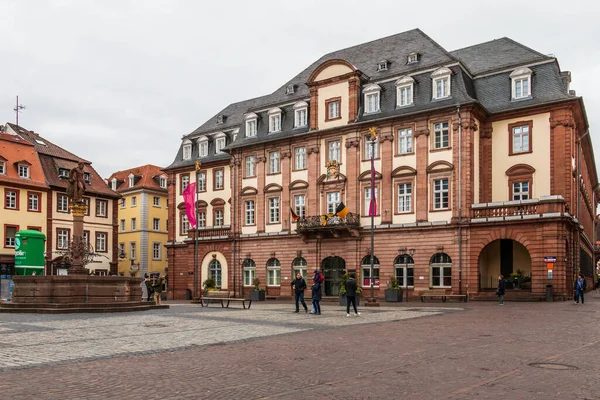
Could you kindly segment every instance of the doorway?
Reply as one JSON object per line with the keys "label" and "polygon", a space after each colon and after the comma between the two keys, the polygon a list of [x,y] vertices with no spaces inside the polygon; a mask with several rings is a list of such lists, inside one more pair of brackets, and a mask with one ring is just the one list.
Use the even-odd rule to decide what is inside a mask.
{"label": "doorway", "polygon": [[336,256],[331,256],[324,259],[321,264],[321,269],[325,278],[324,293],[325,296],[339,296],[339,288],[338,283],[341,278],[341,276],[345,274],[345,261],[343,258]]}

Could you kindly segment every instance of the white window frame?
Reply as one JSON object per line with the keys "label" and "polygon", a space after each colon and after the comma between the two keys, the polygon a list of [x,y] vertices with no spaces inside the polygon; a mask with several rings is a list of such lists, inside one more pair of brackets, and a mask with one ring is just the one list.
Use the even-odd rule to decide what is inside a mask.
{"label": "white window frame", "polygon": [[198,228],[202,228],[206,227],[206,212],[202,211],[203,212],[198,212],[198,219],[197,224],[198,222]]}
{"label": "white window frame", "polygon": [[[514,71],[510,74],[511,82],[511,86],[512,100],[519,100],[528,99],[532,97],[532,89],[531,85],[532,81],[532,71],[528,68],[521,68]],[[526,90],[524,90],[524,83],[526,83]]]}
{"label": "white window frame", "polygon": [[379,154],[378,153],[379,147],[378,138],[375,139],[374,147],[371,143],[372,141],[370,135],[365,135],[364,138],[365,160],[370,160],[371,158],[371,154],[373,151],[373,158],[375,159],[379,158]]}
{"label": "white window frame", "polygon": [[[182,192],[185,191],[185,190],[189,184],[190,180],[190,176],[188,175],[182,175],[181,178],[180,183],[181,181],[181,190]],[[133,207],[133,204],[132,205]]]}
{"label": "white window frame", "polygon": [[206,172],[198,172],[196,177],[197,179],[197,189],[199,192],[203,192],[206,191]]}
{"label": "white window frame", "polygon": [[22,164],[18,164],[18,173],[19,177],[24,179],[28,179],[30,178],[29,171],[29,166]]}
{"label": "white window frame", "polygon": [[245,138],[253,137],[257,137],[257,124],[258,116],[254,113],[250,113],[245,116],[246,126]]}
{"label": "white window frame", "polygon": [[187,216],[185,213],[182,213],[180,218],[181,230],[181,234],[183,235],[187,235],[190,226],[189,223]]}
{"label": "white window frame", "polygon": [[[449,269],[450,271],[450,280],[452,280],[452,263],[430,263],[430,287],[435,288],[452,288],[451,284],[449,285],[444,285],[444,279],[446,270]],[[433,278],[433,269],[440,269],[440,280],[439,285],[434,285]]]}
{"label": "white window frame", "polygon": [[364,100],[364,104],[365,114],[370,114],[377,113],[381,111],[380,104],[380,98],[381,86],[374,84],[372,84],[365,87],[363,91]]}
{"label": "white window frame", "polygon": [[409,154],[414,153],[414,149],[413,130],[410,128],[398,129],[398,154]]}
{"label": "white window frame", "polygon": [[412,182],[402,182],[397,184],[397,192],[398,200],[397,209],[398,213],[412,213],[412,197],[413,193]]}
{"label": "white window frame", "polygon": [[206,157],[209,155],[209,145],[208,138],[204,137],[205,138],[202,138],[197,141],[198,147],[198,156],[199,158]]}
{"label": "white window frame", "polygon": [[96,199],[96,216],[104,217],[108,216],[107,215],[108,202],[105,200]]}
{"label": "white window frame", "polygon": [[[531,199],[531,195],[530,191],[531,189],[529,181],[522,181],[518,182],[513,182],[512,187],[512,200],[516,201],[519,200],[527,200]],[[526,187],[526,190],[523,188]]]}
{"label": "white window frame", "polygon": [[280,198],[278,197],[272,197],[268,199],[269,209],[269,223],[272,224],[276,224],[280,223]]}
{"label": "white window frame", "polygon": [[192,145],[191,141],[187,140],[185,140],[183,145],[182,156],[183,160],[187,160],[191,159],[192,149]]}
{"label": "white window frame", "polygon": [[[446,67],[442,67],[437,70],[431,75],[432,79],[432,99],[435,100],[450,98],[451,96],[451,79],[452,71]],[[442,89],[438,91],[438,84],[440,89]]]}
{"label": "white window frame", "polygon": [[307,276],[307,260],[302,257],[298,257],[293,260],[293,266],[294,278],[299,273],[301,274],[302,278],[306,280]]}
{"label": "white window frame", "polygon": [[6,165],[5,161],[0,161],[0,174],[4,175],[5,173],[6,175]]}
{"label": "white window frame", "polygon": [[215,154],[220,154],[222,153],[222,149],[226,146],[226,138],[225,134],[221,134],[215,137]]}
{"label": "white window frame", "polygon": [[10,209],[17,209],[17,191],[13,190],[9,190],[11,191],[6,191],[5,200],[5,208]]}
{"label": "white window frame", "polygon": [[[367,216],[369,212],[370,208],[371,194],[371,188],[372,187],[368,186],[364,188],[364,202],[365,200],[364,207],[364,215]],[[374,190],[376,204],[378,204],[378,189],[375,185]]]}
{"label": "white window frame", "polygon": [[133,196],[132,198],[131,196],[131,207],[137,207],[137,196]]}
{"label": "white window frame", "polygon": [[276,287],[281,286],[281,264],[278,259],[272,258],[267,263],[267,286],[271,286]]}
{"label": "white window frame", "polygon": [[39,211],[39,195],[34,193],[32,193],[28,195],[28,211]]}
{"label": "white window frame", "polygon": [[293,108],[294,110],[294,128],[306,127],[308,124],[308,104],[304,101],[295,104]]}
{"label": "white window frame", "polygon": [[156,207],[160,207],[160,197],[158,196],[153,196],[153,206]]}
{"label": "white window frame", "polygon": [[[5,241],[5,247],[9,247],[12,248],[16,246],[16,233],[18,232],[18,228],[15,226],[9,226],[5,227],[6,234]],[[11,235],[9,235],[9,229],[10,229],[14,232],[11,237]]]}
{"label": "white window frame", "polygon": [[269,133],[281,132],[282,128],[282,113],[281,109],[277,108],[276,108],[269,110],[268,114],[269,122]]}
{"label": "white window frame", "polygon": [[137,255],[137,243],[135,242],[130,242],[130,260],[135,260]]}
{"label": "white window frame", "polygon": [[295,195],[294,198],[294,208],[296,215],[300,218],[305,218],[306,210],[306,198],[304,194],[299,194],[301,195]]}
{"label": "white window frame", "polygon": [[[369,264],[361,264],[362,272],[362,287],[370,287],[371,280],[370,271],[371,266],[369,262]],[[373,277],[377,279],[374,281],[373,286],[375,288],[379,288],[381,283],[380,274],[380,265],[378,259],[374,257],[373,272]],[[370,259],[370,256],[366,256],[365,259]],[[367,283],[367,279],[370,281]]]}
{"label": "white window frame", "polygon": [[[415,273],[414,275],[415,268],[414,259],[412,263],[400,263],[394,264],[394,275],[397,280],[399,286],[404,288],[408,287],[409,288],[414,288],[414,281]],[[412,284],[409,284],[408,279],[411,275],[408,274],[409,270],[412,270],[412,280]]]}
{"label": "white window frame", "polygon": [[67,195],[62,194],[58,194],[57,199],[57,208],[58,212],[62,212],[67,213],[69,212],[69,201]]}
{"label": "white window frame", "polygon": [[255,225],[255,201],[253,200],[249,200],[245,201],[245,224],[246,226],[250,226]]}
{"label": "white window frame", "polygon": [[137,220],[134,216],[134,218],[131,218],[130,223],[131,231],[135,231],[137,228]]}
{"label": "white window frame", "polygon": [[294,149],[295,157],[295,170],[301,170],[306,169],[306,147],[298,147]]}
{"label": "white window frame", "polygon": [[222,277],[223,271],[222,264],[217,259],[213,259],[209,264],[208,269],[208,276],[215,281],[215,285],[218,289],[222,287]]}
{"label": "white window frame", "polygon": [[69,234],[70,234],[68,229],[58,229],[57,236],[57,247],[55,247],[59,250],[67,249],[69,244]]}
{"label": "white window frame", "polygon": [[[530,152],[531,146],[531,133],[529,128],[529,124],[523,124],[525,125],[514,126],[511,131],[512,149],[513,154],[526,153]],[[527,148],[525,148],[524,141],[525,136],[527,139]]]}
{"label": "white window frame", "polygon": [[155,260],[162,260],[162,244],[159,242],[153,242],[152,253],[152,259]]}
{"label": "white window frame", "polygon": [[96,247],[95,250],[99,252],[106,252],[107,250],[106,244],[107,244],[108,237],[107,233],[103,232],[96,232],[96,244],[95,242]]}
{"label": "white window frame", "polygon": [[219,227],[225,226],[224,225],[224,210],[215,210],[214,213],[214,217],[215,221],[214,222],[214,226]]}
{"label": "white window frame", "polygon": [[[113,178],[111,182],[111,189],[114,191],[118,190],[117,189],[117,179],[115,178]],[[59,169],[59,177],[61,171]]]}
{"label": "white window frame", "polygon": [[414,94],[414,79],[409,76],[405,76],[400,78],[395,82],[396,88],[396,94],[397,98],[396,107],[398,108],[403,107],[410,106],[414,104],[413,100]]}
{"label": "white window frame", "polygon": [[255,175],[255,157],[256,156],[252,155],[250,156],[246,156],[245,159],[245,177],[254,177]]}
{"label": "white window frame", "polygon": [[327,114],[328,119],[331,120],[335,119],[340,118],[340,100],[336,100],[334,101],[330,101],[327,106],[328,107]]}
{"label": "white window frame", "polygon": [[161,189],[162,188],[166,188],[167,186],[167,178],[163,177],[160,177],[159,180]]}
{"label": "white window frame", "polygon": [[334,160],[338,162],[339,163],[341,163],[341,141],[339,140],[335,140],[328,142],[328,159],[329,161]]}
{"label": "white window frame", "polygon": [[120,198],[119,200],[120,204],[120,208],[122,209],[126,208],[126,198]]}
{"label": "white window frame", "polygon": [[243,285],[246,286],[253,286],[253,282],[255,277],[256,271],[256,265],[253,260],[249,259],[244,260],[244,261],[242,265],[243,269]]}
{"label": "white window frame", "polygon": [[274,151],[269,153],[269,173],[271,174],[275,174],[280,173],[280,160],[279,151]]}
{"label": "white window frame", "polygon": [[[444,149],[450,147],[450,127],[448,122],[440,122],[434,124],[433,147],[435,149]],[[444,144],[444,137],[446,138],[445,145]],[[439,138],[439,145],[438,142],[438,136]]]}
{"label": "white window frame", "polygon": [[218,190],[224,189],[224,169],[217,169],[219,170],[215,170],[215,189],[219,189]]}
{"label": "white window frame", "polygon": [[[433,195],[433,210],[445,210],[450,208],[450,195],[449,191],[450,185],[449,178],[444,178],[435,179],[432,181],[433,189],[432,187]],[[445,182],[445,188],[443,187]],[[446,203],[446,206],[443,205]]]}
{"label": "white window frame", "polygon": [[126,220],[124,219],[120,219],[120,232],[125,232],[126,228]]}
{"label": "white window frame", "polygon": [[340,192],[328,192],[327,195],[326,213],[329,214],[334,214],[337,207],[341,201],[341,196]]}
{"label": "white window frame", "polygon": [[158,231],[160,230],[160,218],[153,218],[153,230]]}

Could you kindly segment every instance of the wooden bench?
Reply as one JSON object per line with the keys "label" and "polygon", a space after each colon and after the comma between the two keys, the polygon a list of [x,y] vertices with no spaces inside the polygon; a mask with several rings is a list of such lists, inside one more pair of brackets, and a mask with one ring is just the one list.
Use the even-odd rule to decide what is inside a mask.
{"label": "wooden bench", "polygon": [[231,293],[227,291],[208,291],[204,293],[200,299],[194,300],[191,302],[196,304],[199,303],[203,307],[208,307],[210,303],[220,303],[223,308],[229,308],[230,303],[241,303],[244,309],[250,309],[253,300],[242,298],[237,298],[231,297]]}
{"label": "wooden bench", "polygon": [[443,303],[448,299],[456,298],[460,301],[468,302],[468,296],[466,295],[447,294],[445,290],[429,290],[431,291],[426,291],[421,294],[420,298],[421,302],[424,302],[426,298],[433,299],[441,299]]}

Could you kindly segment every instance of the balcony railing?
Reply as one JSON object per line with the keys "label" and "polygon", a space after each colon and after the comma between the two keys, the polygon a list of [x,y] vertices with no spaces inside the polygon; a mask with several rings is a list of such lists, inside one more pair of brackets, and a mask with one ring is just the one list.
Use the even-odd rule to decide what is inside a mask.
{"label": "balcony railing", "polygon": [[[206,227],[198,229],[198,236],[199,240],[211,239],[218,238],[227,238],[232,236],[232,231],[230,226],[216,226],[214,227]],[[195,238],[195,229],[191,228],[193,229],[189,229],[187,234],[188,238],[193,239]]]}
{"label": "balcony railing", "polygon": [[543,196],[538,199],[534,199],[519,201],[513,201],[473,204],[471,208],[471,222],[478,222],[508,220],[529,219],[544,217],[558,217],[566,215],[566,205],[562,196]]}
{"label": "balcony railing", "polygon": [[326,216],[311,216],[298,219],[297,231],[328,229],[335,228],[360,228],[360,214],[348,213],[345,217],[335,216],[328,217]]}

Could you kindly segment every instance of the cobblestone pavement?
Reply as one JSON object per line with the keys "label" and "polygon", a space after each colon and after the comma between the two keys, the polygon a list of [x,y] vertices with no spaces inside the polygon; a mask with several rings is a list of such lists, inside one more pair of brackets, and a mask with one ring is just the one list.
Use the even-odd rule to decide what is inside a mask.
{"label": "cobblestone pavement", "polygon": [[360,317],[347,318],[341,307],[325,303],[322,317],[294,313],[289,304],[254,303],[251,310],[210,308],[187,305],[173,305],[171,309],[132,314],[106,315],[32,315],[0,314],[0,399],[89,399],[93,398],[114,399],[162,398],[187,399],[297,398],[366,399],[408,398],[413,399],[600,399],[598,360],[600,356],[600,300],[589,294],[585,306],[568,303],[508,303],[503,308],[491,303],[416,303],[378,309],[363,309]]}

